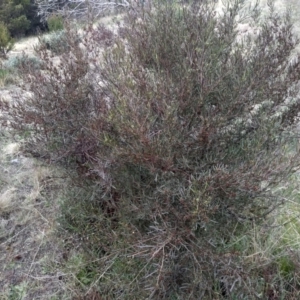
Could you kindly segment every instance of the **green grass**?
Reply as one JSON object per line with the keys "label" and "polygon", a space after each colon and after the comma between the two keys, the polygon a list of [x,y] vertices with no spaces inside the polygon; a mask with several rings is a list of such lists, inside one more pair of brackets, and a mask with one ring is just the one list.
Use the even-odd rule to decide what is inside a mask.
{"label": "green grass", "polygon": [[241,259],[241,268],[248,268],[249,289],[252,285],[254,290],[261,294],[268,289],[276,291],[281,297],[277,299],[299,299],[300,295],[300,258],[299,254],[300,246],[300,207],[299,176],[291,176],[290,182],[277,191],[287,199],[286,203],[265,220],[263,224],[258,225],[254,223],[249,226],[248,230],[241,235],[232,235],[230,242],[227,244],[224,251],[237,253]]}
{"label": "green grass", "polygon": [[1,69],[0,67],[0,87],[4,87],[10,85],[10,84],[14,84],[16,81],[16,77],[11,71],[6,69]]}

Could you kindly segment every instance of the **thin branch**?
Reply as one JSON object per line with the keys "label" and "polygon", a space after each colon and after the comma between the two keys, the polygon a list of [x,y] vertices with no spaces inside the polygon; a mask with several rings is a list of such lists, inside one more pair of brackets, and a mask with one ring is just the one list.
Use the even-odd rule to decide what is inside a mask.
{"label": "thin branch", "polygon": [[114,1],[92,0],[72,0],[68,1],[64,0],[63,1],[57,0],[35,0],[38,7],[38,14],[44,22],[52,13],[59,14],[64,16],[80,18],[91,14],[95,17],[97,17],[106,10],[118,8],[120,7],[125,8],[131,8],[135,1],[130,1],[124,0]]}

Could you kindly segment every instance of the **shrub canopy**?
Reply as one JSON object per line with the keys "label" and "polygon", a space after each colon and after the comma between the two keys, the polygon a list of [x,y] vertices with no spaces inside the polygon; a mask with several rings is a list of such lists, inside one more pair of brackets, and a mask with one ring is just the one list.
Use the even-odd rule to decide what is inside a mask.
{"label": "shrub canopy", "polygon": [[14,37],[24,36],[26,34],[35,33],[38,28],[43,30],[44,26],[40,21],[40,17],[37,16],[37,8],[33,1],[29,0],[4,0],[0,2],[0,20],[6,25],[10,35]]}
{"label": "shrub canopy", "polygon": [[[121,253],[126,248],[124,255],[146,260],[146,264],[137,275],[142,295],[162,299],[176,293],[198,299],[200,294],[212,293],[213,282],[225,269],[219,266],[229,261],[217,255],[216,247],[229,236],[237,224],[262,219],[283,201],[272,189],[285,180],[298,166],[298,146],[287,154],[286,145],[298,145],[292,129],[299,110],[299,101],[296,97],[296,84],[299,80],[300,60],[290,63],[289,58],[299,41],[292,35],[292,25],[288,16],[280,19],[272,10],[266,20],[258,22],[257,10],[253,10],[249,20],[256,21],[257,35],[241,35],[237,28],[243,1],[234,1],[223,14],[217,15],[209,1],[199,1],[186,5],[173,4],[168,0],[147,10],[130,12],[116,34],[101,26],[96,29],[86,28],[82,41],[78,42],[77,33],[67,26],[66,34],[70,52],[62,55],[60,65],[54,66],[49,50],[41,47],[38,54],[44,63],[44,70],[30,70],[30,76],[24,76],[24,82],[33,96],[26,99],[20,95],[13,105],[1,102],[5,120],[18,131],[30,133],[27,143],[28,150],[56,162],[63,162],[76,169],[82,186],[93,192],[90,199],[98,215],[92,226],[99,225],[102,235],[98,239],[93,235],[92,244],[105,242],[105,251]],[[240,298],[248,287],[244,286],[235,291]],[[121,240],[126,244],[125,248],[118,248]],[[123,292],[132,292],[130,284]],[[213,276],[212,268],[217,268]]]}
{"label": "shrub canopy", "polygon": [[13,40],[11,37],[7,28],[3,22],[0,22],[0,56],[5,57],[8,52],[12,49],[13,45]]}

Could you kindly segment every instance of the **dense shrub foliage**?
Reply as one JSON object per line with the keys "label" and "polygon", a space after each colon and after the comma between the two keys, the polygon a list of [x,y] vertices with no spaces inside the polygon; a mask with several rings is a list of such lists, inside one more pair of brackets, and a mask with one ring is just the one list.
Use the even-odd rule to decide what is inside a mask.
{"label": "dense shrub foliage", "polygon": [[68,40],[64,30],[58,30],[60,31],[55,31],[46,36],[44,36],[40,37],[38,47],[37,45],[37,50],[40,49],[46,49],[50,50],[52,54],[59,55],[60,55],[69,51],[70,49],[68,42]]}
{"label": "dense shrub foliage", "polygon": [[37,8],[33,0],[4,0],[0,2],[0,19],[6,26],[11,36],[16,37],[22,36],[26,34],[35,33],[37,29],[43,29],[44,25],[42,24],[38,15],[37,14]]}
{"label": "dense shrub foliage", "polygon": [[6,26],[3,22],[0,22],[0,56],[2,57],[6,57],[6,54],[12,49],[13,45],[13,40]]}
{"label": "dense shrub foliage", "polygon": [[26,55],[18,57],[19,56],[12,57],[8,59],[2,64],[5,69],[12,71],[18,71],[23,70],[25,64],[27,69],[30,65],[31,68],[37,68],[37,69],[41,68],[41,64],[39,60],[34,56],[24,56]]}
{"label": "dense shrub foliage", "polygon": [[[223,255],[218,251],[234,230],[241,230],[243,224],[261,220],[283,201],[272,189],[298,167],[297,153],[286,153],[286,143],[296,142],[292,129],[298,114],[299,102],[295,97],[299,78],[300,60],[290,64],[288,59],[298,42],[293,36],[289,18],[279,18],[272,10],[266,21],[255,20],[259,30],[256,36],[241,36],[237,29],[237,19],[243,1],[234,1],[222,15],[217,15],[209,3],[202,1],[183,6],[166,1],[148,10],[130,12],[116,34],[101,26],[96,29],[89,27],[83,33],[82,41],[78,42],[78,33],[67,26],[66,33],[67,52],[62,54],[59,64],[54,65],[52,58],[55,54],[41,46],[38,52],[44,69],[30,68],[30,74],[23,77],[25,86],[31,93],[30,97],[19,95],[13,104],[1,102],[3,113],[2,122],[27,135],[27,150],[57,163],[64,163],[78,172],[72,202],[65,212],[71,228],[81,225],[88,247],[95,250],[101,257],[98,267],[108,271],[96,282],[100,287],[114,282],[107,294],[115,299],[137,293],[140,298],[171,299],[210,299],[219,294],[245,299],[246,295],[264,293],[263,286],[245,275],[251,270],[236,268],[242,265],[237,254]],[[113,276],[113,270],[118,266],[130,273],[122,282]],[[86,201],[79,214],[75,214],[82,201]],[[107,263],[114,256],[115,262]],[[252,18],[258,17],[253,10]]]}
{"label": "dense shrub foliage", "polygon": [[64,26],[63,25],[63,17],[61,15],[53,14],[52,15],[48,17],[47,22],[48,28],[50,32],[53,31],[63,30]]}

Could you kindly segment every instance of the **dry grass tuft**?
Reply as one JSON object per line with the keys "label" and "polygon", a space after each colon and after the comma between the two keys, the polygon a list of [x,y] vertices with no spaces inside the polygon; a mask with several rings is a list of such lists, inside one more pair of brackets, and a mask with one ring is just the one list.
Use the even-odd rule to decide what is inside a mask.
{"label": "dry grass tuft", "polygon": [[2,191],[0,195],[0,214],[7,213],[13,209],[14,205],[13,200],[15,196],[16,190],[14,187],[7,189],[6,191]]}
{"label": "dry grass tuft", "polygon": [[2,155],[4,156],[8,156],[17,155],[21,152],[19,152],[20,148],[20,144],[18,143],[12,142],[14,143],[10,143],[3,147],[2,151]]}

